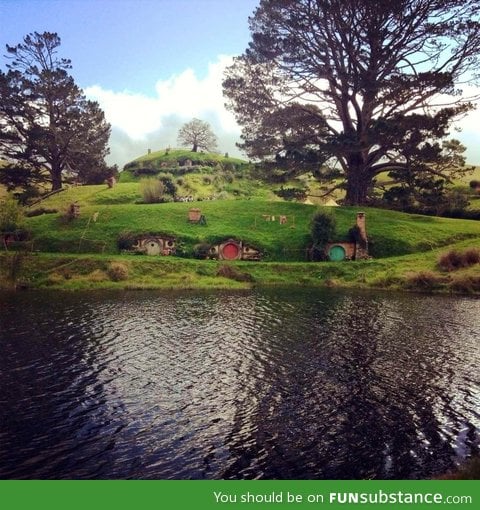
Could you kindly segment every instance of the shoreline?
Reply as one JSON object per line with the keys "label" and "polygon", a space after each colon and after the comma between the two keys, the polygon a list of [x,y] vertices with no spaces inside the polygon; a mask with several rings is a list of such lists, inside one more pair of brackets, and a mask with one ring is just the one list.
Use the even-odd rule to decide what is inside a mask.
{"label": "shoreline", "polygon": [[115,290],[246,290],[257,287],[289,287],[334,288],[431,293],[480,296],[480,264],[452,272],[440,271],[436,266],[437,250],[430,252],[387,258],[345,262],[232,262],[166,257],[153,258],[140,255],[101,255],[93,254],[4,252],[0,254],[0,290]]}

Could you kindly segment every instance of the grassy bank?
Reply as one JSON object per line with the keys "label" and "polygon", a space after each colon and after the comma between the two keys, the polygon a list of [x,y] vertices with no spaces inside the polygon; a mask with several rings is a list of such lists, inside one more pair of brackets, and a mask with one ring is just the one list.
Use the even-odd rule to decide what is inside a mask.
{"label": "grassy bank", "polygon": [[[70,289],[97,288],[245,288],[254,285],[290,285],[359,287],[458,292],[478,292],[479,264],[447,273],[438,268],[437,261],[441,254],[453,249],[480,248],[480,222],[407,214],[381,209],[365,208],[371,260],[366,261],[331,263],[307,263],[307,254],[312,242],[310,235],[310,221],[319,207],[295,202],[268,199],[269,190],[246,178],[236,178],[230,183],[221,183],[231,196],[225,199],[149,204],[141,203],[140,181],[120,183],[110,190],[106,185],[73,187],[52,196],[27,210],[43,209],[53,213],[27,217],[22,226],[31,233],[30,253],[20,254],[5,252],[0,255],[2,286],[48,287]],[[227,264],[216,261],[200,261],[193,258],[196,246],[203,243],[214,244],[230,238],[241,240],[257,248],[262,254],[262,263],[240,262]],[[166,234],[176,238],[178,257],[151,257],[120,253],[118,242],[122,236],[148,234]],[[334,241],[346,240],[360,208],[352,207],[327,208],[336,217],[337,231]],[[198,180],[197,198],[210,192],[222,170],[214,170],[219,175],[208,177],[201,173],[182,176],[182,186],[188,185],[187,177]],[[206,225],[188,223],[188,212],[191,207],[200,208],[207,221]],[[71,203],[80,205],[80,217],[67,221],[64,214]],[[234,200],[231,186],[238,188],[240,194]],[[284,215],[286,222],[278,221]]]}
{"label": "grassy bank", "polygon": [[131,255],[16,253],[1,253],[0,281],[3,288],[47,288],[71,290],[101,288],[130,289],[239,289],[260,286],[350,287],[418,291],[429,291],[459,293],[480,293],[480,264],[447,272],[439,268],[438,261],[441,255],[451,250],[464,251],[474,246],[480,250],[480,239],[463,241],[449,246],[415,254],[382,259],[339,263],[328,262],[314,263],[292,262],[230,262],[194,260],[175,257],[150,257]]}
{"label": "grassy bank", "polygon": [[[34,250],[44,252],[96,253],[118,254],[117,241],[122,234],[161,233],[175,236],[185,257],[191,257],[196,244],[204,242],[213,243],[230,238],[241,239],[262,250],[264,261],[305,261],[307,248],[311,242],[309,232],[311,219],[317,207],[292,202],[257,200],[221,200],[187,203],[141,204],[131,202],[135,192],[131,183],[110,191],[103,186],[91,186],[72,189],[45,201],[44,206],[59,209],[58,214],[47,214],[26,219],[25,227],[33,233]],[[448,245],[467,238],[480,238],[480,222],[404,214],[392,211],[369,208],[366,212],[371,255],[375,258],[390,257],[425,251]],[[346,238],[350,227],[354,224],[357,208],[342,207],[333,209],[337,223],[337,241]],[[62,220],[61,213],[73,200],[80,204],[81,216],[69,223]],[[204,226],[187,223],[188,210],[192,207],[198,207],[206,217],[208,224]],[[286,224],[280,224],[278,220],[280,214],[287,217]],[[276,219],[266,222],[266,217]]]}

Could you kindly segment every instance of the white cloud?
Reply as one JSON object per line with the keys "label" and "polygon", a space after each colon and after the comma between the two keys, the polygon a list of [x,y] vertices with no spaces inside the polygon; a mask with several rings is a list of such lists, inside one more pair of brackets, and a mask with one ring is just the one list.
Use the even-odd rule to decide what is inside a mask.
{"label": "white cloud", "polygon": [[[231,113],[225,109],[221,86],[224,70],[232,61],[231,57],[219,56],[216,62],[209,64],[205,78],[199,78],[191,68],[168,79],[156,81],[156,96],[152,97],[127,91],[119,92],[104,89],[98,85],[88,87],[85,91],[87,98],[98,101],[112,127],[111,148],[112,155],[110,159],[123,165],[127,161],[146,152],[145,144],[153,142],[152,150],[159,150],[169,145],[175,146],[177,133],[181,125],[195,117],[209,122],[220,140],[225,146],[220,145],[219,150],[235,152],[235,142],[239,139],[240,129]],[[121,139],[123,144],[126,138],[119,135],[123,132],[129,138],[131,150],[126,154],[118,148]]]}
{"label": "white cloud", "polygon": [[[176,147],[178,130],[182,124],[196,117],[209,122],[219,139],[219,150],[233,155],[242,156],[235,144],[240,139],[240,128],[237,124],[232,113],[225,110],[221,84],[225,67],[231,64],[233,57],[219,56],[216,62],[210,63],[205,77],[199,78],[192,69],[187,69],[180,74],[157,82],[155,86],[156,95],[152,97],[127,91],[119,92],[103,89],[100,85],[91,86],[85,90],[87,97],[98,101],[112,127],[110,163],[117,163],[121,166],[130,160],[145,153],[147,149],[160,150],[168,146]],[[472,163],[480,164],[480,108],[471,112],[453,126],[461,129],[458,133],[452,130],[451,137],[460,139],[467,147],[467,160]],[[464,95],[473,96],[480,94],[480,87],[469,87],[464,90]]]}

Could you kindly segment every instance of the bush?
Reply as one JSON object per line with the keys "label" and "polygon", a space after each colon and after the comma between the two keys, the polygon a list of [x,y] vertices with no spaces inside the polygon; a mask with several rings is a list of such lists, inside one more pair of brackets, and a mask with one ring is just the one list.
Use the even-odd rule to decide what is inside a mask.
{"label": "bush", "polygon": [[332,212],[320,211],[313,216],[311,223],[311,235],[313,242],[314,251],[323,251],[323,250],[328,242],[334,239],[336,231],[336,219]]}
{"label": "bush", "polygon": [[175,197],[177,193],[178,188],[173,179],[173,176],[170,174],[159,174],[158,177],[159,181],[164,185],[164,194],[170,195],[173,197]]}
{"label": "bush", "polygon": [[470,276],[459,276],[452,279],[449,284],[449,288],[454,292],[465,294],[472,293],[480,291],[480,277]]}
{"label": "bush", "polygon": [[474,265],[480,262],[480,250],[473,248],[471,248],[462,253],[452,250],[446,253],[441,255],[438,261],[438,266],[441,270],[449,272]]}
{"label": "bush", "polygon": [[211,245],[207,243],[200,243],[200,244],[194,246],[193,254],[194,258],[203,260],[208,258],[208,257],[210,253]]}
{"label": "bush", "polygon": [[293,200],[297,200],[304,201],[307,197],[306,190],[302,188],[284,188],[283,186],[278,190],[274,191],[275,194],[281,198],[288,201]]}
{"label": "bush", "polygon": [[159,180],[155,178],[149,178],[147,179],[142,179],[140,182],[140,190],[142,194],[144,203],[159,203],[163,201],[165,191],[165,187],[163,183]]}
{"label": "bush", "polygon": [[0,202],[0,231],[5,232],[9,232],[17,230],[21,224],[23,219],[23,213],[22,208],[16,200],[9,194],[5,199]]}
{"label": "bush", "polygon": [[121,232],[118,238],[117,239],[117,246],[120,251],[125,250],[131,250],[133,246],[136,242],[138,237],[138,233],[137,235],[130,232]]}
{"label": "bush", "polygon": [[127,266],[123,263],[119,262],[113,262],[108,265],[107,273],[109,277],[112,281],[120,281],[127,280],[129,276],[129,270]]}
{"label": "bush", "polygon": [[145,176],[151,176],[156,175],[161,171],[157,169],[144,167],[145,168],[139,168],[135,170],[134,169],[134,174],[136,177]]}
{"label": "bush", "polygon": [[428,271],[422,271],[417,273],[412,273],[407,276],[406,283],[406,288],[413,290],[432,290],[439,287],[443,281],[442,279],[438,277],[435,273]]}
{"label": "bush", "polygon": [[441,255],[438,261],[438,266],[441,270],[449,272],[459,269],[463,266],[463,258],[461,254],[454,250],[453,250]]}
{"label": "bush", "polygon": [[480,250],[478,249],[473,248],[466,250],[463,254],[463,258],[465,266],[467,267],[480,263]]}

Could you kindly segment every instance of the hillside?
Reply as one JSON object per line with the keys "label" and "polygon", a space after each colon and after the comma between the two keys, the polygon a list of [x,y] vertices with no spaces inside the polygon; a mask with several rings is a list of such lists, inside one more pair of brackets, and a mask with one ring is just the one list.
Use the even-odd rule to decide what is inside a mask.
{"label": "hillside", "polygon": [[[142,204],[134,202],[140,199],[139,183],[121,183],[110,189],[103,185],[76,187],[49,198],[42,203],[42,207],[59,210],[58,214],[46,214],[26,219],[26,227],[32,231],[36,250],[52,252],[95,252],[118,253],[117,240],[122,233],[162,233],[175,236],[182,245],[185,256],[191,256],[195,245],[202,242],[215,242],[229,237],[241,239],[261,249],[265,254],[264,260],[305,261],[305,251],[309,244],[309,224],[317,207],[293,202],[254,199],[240,200],[217,200],[187,203]],[[367,225],[372,255],[376,258],[395,256],[424,251],[471,237],[480,237],[480,222],[413,215],[378,209],[366,208]],[[338,239],[345,238],[350,227],[354,224],[358,208],[340,207],[332,208],[337,220]],[[193,207],[200,208],[207,220],[207,226],[193,225],[187,222],[188,210]],[[80,217],[70,222],[62,222],[61,214],[73,201],[80,205]],[[264,215],[271,217],[287,216],[287,223],[282,225],[278,221],[266,221]]]}
{"label": "hillside", "polygon": [[[452,250],[480,249],[480,222],[407,214],[381,209],[365,208],[371,261],[307,263],[310,239],[310,222],[319,206],[280,200],[267,185],[253,178],[246,162],[218,156],[218,161],[206,160],[184,164],[179,156],[191,153],[172,150],[175,154],[153,153],[141,158],[123,172],[120,181],[112,189],[104,185],[71,187],[27,209],[28,214],[48,212],[25,218],[23,227],[31,233],[30,253],[18,258],[10,251],[1,253],[0,286],[10,286],[20,280],[25,286],[73,289],[84,288],[244,288],[253,285],[322,285],[480,292],[480,263],[450,274],[439,270],[437,263],[439,256]],[[194,259],[201,244],[213,245],[232,238],[243,241],[262,252],[261,262],[230,262]],[[162,234],[176,238],[177,256],[153,257],[123,253],[119,241],[144,234]],[[166,176],[174,182],[179,196],[189,196],[190,202],[168,200],[164,203],[143,203],[142,186],[144,178]],[[360,209],[351,207],[327,208],[335,215],[337,226],[336,242],[346,239]],[[188,223],[188,215],[190,208],[199,208],[206,219],[206,225]],[[79,205],[80,217],[67,221],[64,214],[72,203]],[[110,275],[111,266],[118,267],[125,278]],[[151,174],[142,174],[139,170],[154,170]]]}

